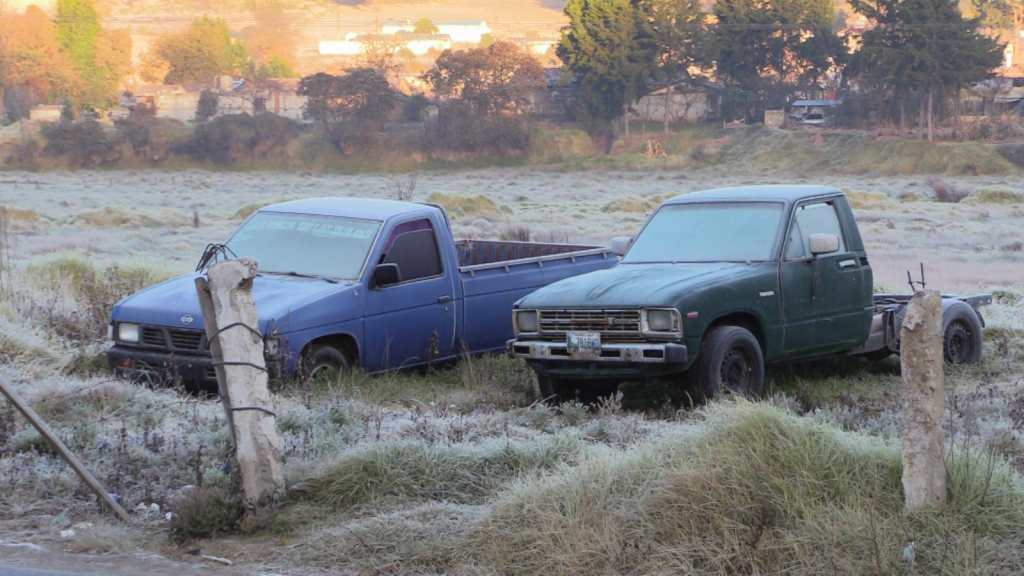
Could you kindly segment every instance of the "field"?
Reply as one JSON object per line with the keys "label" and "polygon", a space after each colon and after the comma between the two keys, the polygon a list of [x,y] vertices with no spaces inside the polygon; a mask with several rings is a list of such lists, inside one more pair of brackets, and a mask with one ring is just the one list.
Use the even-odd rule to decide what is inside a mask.
{"label": "field", "polygon": [[[395,175],[342,175],[188,171],[0,172],[0,205],[7,207],[0,266],[0,376],[24,395],[133,513],[134,523],[125,528],[101,513],[73,475],[25,423],[0,406],[0,551],[0,561],[133,574],[145,565],[153,574],[583,574],[890,573],[1013,574],[1024,570],[1024,268],[1024,191],[1018,172],[1005,176],[807,176],[795,171],[765,174],[757,169],[574,170],[554,166]],[[290,497],[278,514],[240,519],[226,474],[228,439],[219,402],[165,390],[150,390],[114,380],[100,368],[106,309],[117,297],[149,282],[191,269],[205,243],[223,240],[251,209],[281,199],[334,195],[392,197],[413,186],[415,199],[438,201],[450,208],[457,237],[523,235],[544,240],[605,243],[614,235],[635,233],[653,207],[667,197],[713,186],[773,182],[817,182],[845,189],[854,203],[880,290],[905,291],[906,271],[924,263],[929,285],[951,292],[995,291],[997,301],[985,311],[988,333],[984,362],[947,373],[951,503],[947,510],[902,516],[899,477],[900,379],[896,362],[839,361],[780,368],[770,372],[770,397],[759,404],[727,400],[699,410],[637,403],[629,394],[589,409],[573,402],[554,408],[537,403],[532,377],[522,364],[503,358],[478,358],[430,373],[368,378],[358,373],[325,387],[284,389],[274,398],[288,457]],[[188,552],[230,558],[234,566],[220,566]],[[913,541],[917,557],[907,566],[906,547]]]}

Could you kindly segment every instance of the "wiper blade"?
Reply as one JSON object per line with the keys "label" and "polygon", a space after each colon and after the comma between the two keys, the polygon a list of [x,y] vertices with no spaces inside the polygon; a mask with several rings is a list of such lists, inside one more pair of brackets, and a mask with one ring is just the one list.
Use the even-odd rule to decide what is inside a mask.
{"label": "wiper blade", "polygon": [[338,280],[328,277],[316,274],[301,273],[294,271],[281,272],[277,271],[261,271],[262,273],[276,275],[280,275],[294,277],[317,279],[333,284],[337,284]]}

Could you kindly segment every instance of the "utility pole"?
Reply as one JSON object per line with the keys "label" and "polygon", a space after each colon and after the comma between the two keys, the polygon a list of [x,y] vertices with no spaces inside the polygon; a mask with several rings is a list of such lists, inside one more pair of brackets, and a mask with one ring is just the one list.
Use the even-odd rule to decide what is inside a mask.
{"label": "utility pole", "polygon": [[946,476],[942,422],[944,407],[944,361],[942,335],[942,307],[940,294],[933,290],[921,290],[914,294],[908,306],[901,330],[900,343],[901,368],[903,381],[904,417],[902,459],[903,463],[902,478],[907,512],[944,504],[946,499]]}
{"label": "utility pole", "polygon": [[252,284],[257,272],[257,264],[253,259],[244,258],[219,263],[209,269],[206,276],[196,278],[196,286],[221,398],[232,433],[235,455],[241,477],[245,506],[249,509],[275,504],[284,494],[285,486],[282,442],[276,427],[276,416],[273,412],[264,355],[263,335],[259,330],[257,313],[252,294]]}

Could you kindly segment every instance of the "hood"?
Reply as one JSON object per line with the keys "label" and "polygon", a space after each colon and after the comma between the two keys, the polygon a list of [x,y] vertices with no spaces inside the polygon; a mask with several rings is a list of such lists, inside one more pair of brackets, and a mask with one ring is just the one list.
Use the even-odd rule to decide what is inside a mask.
{"label": "hood", "polygon": [[[124,299],[113,307],[112,317],[114,321],[197,329],[203,329],[204,325],[196,291],[195,280],[200,274],[190,274],[166,281],[147,288]],[[308,304],[333,295],[338,296],[352,292],[353,284],[333,284],[317,279],[262,275],[253,280],[253,295],[259,317],[260,329],[265,332],[269,323],[281,326],[290,315]]]}
{"label": "hood", "polygon": [[524,297],[517,305],[521,308],[595,308],[660,306],[673,307],[685,296],[713,286],[727,279],[733,280],[752,266],[738,263],[641,264],[621,263],[616,267],[568,278],[546,286]]}

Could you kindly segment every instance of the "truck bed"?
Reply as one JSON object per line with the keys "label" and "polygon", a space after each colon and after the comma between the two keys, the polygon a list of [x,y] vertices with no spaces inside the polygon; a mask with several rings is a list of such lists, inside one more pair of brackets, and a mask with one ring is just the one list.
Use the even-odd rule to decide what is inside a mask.
{"label": "truck bed", "polygon": [[464,299],[464,318],[461,322],[467,347],[476,351],[502,350],[512,334],[510,311],[514,302],[536,289],[561,279],[613,266],[619,261],[610,249],[595,246],[484,240],[456,240],[456,249],[459,257]]}
{"label": "truck bed", "polygon": [[465,239],[454,241],[459,260],[460,267],[465,271],[470,268],[479,270],[483,267],[500,266],[552,256],[570,255],[574,253],[589,253],[607,250],[598,246],[566,244],[489,240],[476,240]]}

